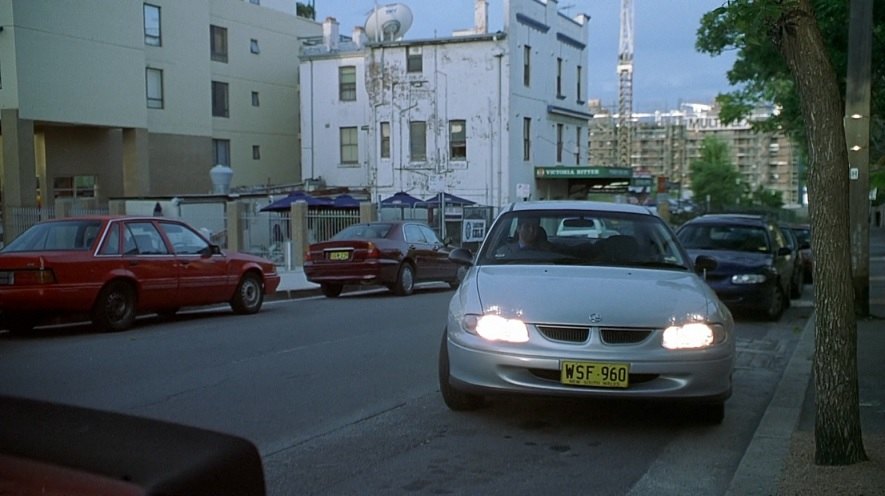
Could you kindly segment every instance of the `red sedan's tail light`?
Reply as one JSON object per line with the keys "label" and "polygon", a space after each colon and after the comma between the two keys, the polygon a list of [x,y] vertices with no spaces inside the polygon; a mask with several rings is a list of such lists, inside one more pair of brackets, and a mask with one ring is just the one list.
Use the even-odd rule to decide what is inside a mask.
{"label": "red sedan's tail light", "polygon": [[13,274],[13,285],[19,286],[28,285],[35,285],[52,284],[56,282],[56,279],[54,273],[51,269],[39,269],[37,270],[25,270],[15,271]]}

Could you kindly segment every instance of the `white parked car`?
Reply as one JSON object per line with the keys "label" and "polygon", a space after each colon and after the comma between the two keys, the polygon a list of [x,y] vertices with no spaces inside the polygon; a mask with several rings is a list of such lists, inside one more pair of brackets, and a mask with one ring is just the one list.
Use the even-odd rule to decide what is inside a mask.
{"label": "white parked car", "polygon": [[[700,417],[718,424],[724,418],[724,403],[731,393],[735,351],[732,315],[696,271],[713,269],[715,261],[703,256],[693,263],[666,222],[643,206],[582,201],[515,202],[497,217],[477,254],[459,248],[450,254],[450,259],[470,267],[450,304],[439,356],[439,381],[444,402],[454,411],[481,407],[485,396],[500,393],[520,393],[585,397],[650,398],[665,400],[686,400],[696,403]],[[594,238],[554,235],[563,219],[599,219],[606,227],[606,237]],[[535,244],[524,238],[526,232],[540,240]]]}

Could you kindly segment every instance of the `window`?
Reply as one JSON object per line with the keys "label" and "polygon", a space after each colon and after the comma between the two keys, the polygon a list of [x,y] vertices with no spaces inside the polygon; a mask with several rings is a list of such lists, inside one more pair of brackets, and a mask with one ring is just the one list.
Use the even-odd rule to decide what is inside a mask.
{"label": "window", "polygon": [[146,68],[146,88],[147,108],[160,109],[164,108],[163,83],[163,70],[152,68]]}
{"label": "window", "polygon": [[564,124],[556,124],[556,162],[561,164],[563,155],[563,142]]}
{"label": "window", "polygon": [[343,164],[353,164],[358,163],[358,127],[343,127],[339,129],[340,139],[340,162]]}
{"label": "window", "polygon": [[530,75],[531,53],[531,47],[527,45],[524,48],[523,73],[523,80],[524,86],[529,87],[530,85]]}
{"label": "window", "polygon": [[576,93],[576,98],[578,102],[582,102],[582,66],[578,65],[577,68],[576,77],[577,75],[576,89],[577,95]]}
{"label": "window", "polygon": [[143,6],[144,20],[144,30],[145,44],[151,46],[161,46],[162,42],[161,37],[161,24],[160,7],[158,6],[145,3]]}
{"label": "window", "polygon": [[414,224],[407,224],[404,228],[404,235],[406,242],[413,243],[428,244],[428,242],[419,226]]}
{"label": "window", "polygon": [[229,112],[228,83],[213,81],[212,84],[212,115],[216,117],[229,117]]}
{"label": "window", "polygon": [[134,244],[138,254],[156,255],[169,254],[168,250],[162,237],[153,224],[145,222],[131,222],[126,224],[124,236],[124,245],[127,253],[131,253],[129,246]]}
{"label": "window", "polygon": [[390,141],[390,122],[380,122],[380,158],[390,158],[391,154]]}
{"label": "window", "polygon": [[95,198],[95,190],[97,183],[97,176],[89,176],[71,176],[57,177],[53,179],[53,190],[54,198]]}
{"label": "window", "polygon": [[407,68],[407,72],[412,73],[419,73],[423,71],[423,52],[421,47],[408,47],[407,52],[407,58],[406,62]]}
{"label": "window", "polygon": [[230,166],[230,140],[217,139],[213,139],[213,157],[215,165],[219,165]]}
{"label": "window", "polygon": [[422,121],[412,121],[410,124],[410,161],[422,161],[426,160],[426,123]]}
{"label": "window", "polygon": [[206,253],[209,246],[205,239],[188,227],[176,223],[166,222],[161,222],[159,225],[171,243],[175,254],[186,255],[198,255]]}
{"label": "window", "polygon": [[525,117],[523,120],[523,161],[529,161],[531,157],[531,118]]}
{"label": "window", "polygon": [[261,156],[260,150],[260,146],[256,145],[252,145],[252,156],[253,160],[260,160]]}
{"label": "window", "polygon": [[356,70],[355,66],[344,66],[339,68],[339,97],[340,101],[356,101]]}
{"label": "window", "polygon": [[210,36],[211,60],[226,63],[228,62],[227,33],[227,29],[219,26],[212,25],[210,28]]}
{"label": "window", "polygon": [[581,126],[576,128],[575,147],[575,164],[579,166],[581,165],[581,159],[580,161],[581,151],[581,138],[582,130]]}
{"label": "window", "polygon": [[453,120],[449,122],[449,126],[450,160],[467,160],[466,120]]}
{"label": "window", "polygon": [[259,93],[255,91],[253,91],[252,93],[251,91],[251,96],[252,106],[257,107],[260,105],[259,100]]}
{"label": "window", "polygon": [[259,44],[257,39],[251,39],[250,42],[250,49],[251,53],[255,54],[259,54],[260,52]]}
{"label": "window", "polygon": [[120,245],[120,240],[119,223],[110,226],[107,232],[106,240],[100,249],[100,254],[105,255],[117,255],[121,254]]}
{"label": "window", "polygon": [[562,72],[563,62],[562,58],[557,58],[556,81],[556,94],[558,98],[563,98],[562,89]]}

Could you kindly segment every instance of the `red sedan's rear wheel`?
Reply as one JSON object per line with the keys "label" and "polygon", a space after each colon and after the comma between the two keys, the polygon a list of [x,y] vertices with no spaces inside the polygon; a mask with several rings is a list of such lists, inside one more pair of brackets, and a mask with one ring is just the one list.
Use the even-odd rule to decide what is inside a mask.
{"label": "red sedan's rear wheel", "polygon": [[100,293],[94,305],[92,313],[92,322],[99,331],[121,331],[130,328],[134,323],[136,316],[136,292],[131,284],[121,281],[114,281],[105,286]]}

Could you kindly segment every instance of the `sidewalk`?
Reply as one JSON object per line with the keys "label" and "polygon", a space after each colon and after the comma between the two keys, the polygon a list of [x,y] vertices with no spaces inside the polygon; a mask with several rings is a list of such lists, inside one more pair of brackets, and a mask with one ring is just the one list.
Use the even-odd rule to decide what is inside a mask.
{"label": "sidewalk", "polygon": [[731,482],[727,495],[778,495],[885,494],[885,369],[882,358],[885,354],[885,227],[870,231],[870,318],[857,320],[860,417],[865,450],[870,461],[849,466],[821,467],[814,465],[814,428],[815,408],[812,370],[814,350],[814,315],[809,319],[777,389]]}

